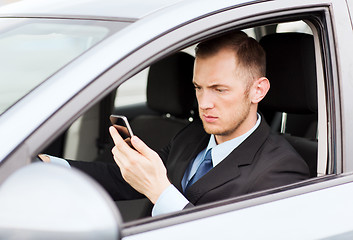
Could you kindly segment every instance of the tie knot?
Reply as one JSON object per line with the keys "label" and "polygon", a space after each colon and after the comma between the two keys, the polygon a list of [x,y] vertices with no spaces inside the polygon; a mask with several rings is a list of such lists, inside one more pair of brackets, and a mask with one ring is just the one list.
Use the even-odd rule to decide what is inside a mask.
{"label": "tie knot", "polygon": [[212,149],[209,149],[205,155],[204,160],[204,161],[208,160],[212,160],[212,154],[211,156]]}

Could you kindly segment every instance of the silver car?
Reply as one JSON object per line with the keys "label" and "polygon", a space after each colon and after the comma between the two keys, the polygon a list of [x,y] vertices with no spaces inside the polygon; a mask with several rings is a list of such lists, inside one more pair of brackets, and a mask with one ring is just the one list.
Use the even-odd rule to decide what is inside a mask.
{"label": "silver car", "polygon": [[[326,239],[353,239],[353,126],[350,121],[353,117],[353,47],[353,0],[287,0],[257,1],[199,0],[179,1],[157,0],[144,1],[94,0],[70,1],[66,0],[38,1],[28,0],[0,7],[0,239]],[[126,116],[132,124],[132,129],[155,150],[168,142],[177,131],[198,117],[194,102],[185,100],[183,96],[191,87],[186,83],[179,87],[182,78],[192,79],[193,48],[199,42],[230,30],[242,30],[260,42],[266,50],[268,63],[267,71],[272,91],[259,108],[274,132],[284,135],[310,167],[311,178],[305,181],[156,217],[150,217],[145,200],[114,202],[105,190],[95,181],[80,171],[53,164],[46,164],[36,161],[36,156],[42,152],[69,159],[91,161],[110,161],[109,115],[113,113]],[[180,64],[168,60],[180,54],[187,59]],[[174,101],[182,108],[182,112],[176,110],[170,103]]]}

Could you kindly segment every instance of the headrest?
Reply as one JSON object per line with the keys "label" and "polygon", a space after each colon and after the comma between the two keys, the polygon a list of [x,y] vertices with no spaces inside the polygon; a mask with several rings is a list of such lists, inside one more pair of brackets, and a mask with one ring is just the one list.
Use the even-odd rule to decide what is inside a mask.
{"label": "headrest", "polygon": [[190,111],[192,110],[195,99],[195,91],[192,83],[193,71],[194,57],[184,52],[179,52],[151,65],[149,72],[147,87],[147,104],[152,109],[162,113],[169,113],[174,116],[179,117],[185,117],[190,115]]}
{"label": "headrest", "polygon": [[271,86],[267,96],[261,101],[261,107],[279,112],[294,113],[313,113],[317,112],[317,81],[314,44],[313,36],[302,33],[276,33],[264,37],[259,41],[266,53],[267,68],[267,78],[269,79]]}

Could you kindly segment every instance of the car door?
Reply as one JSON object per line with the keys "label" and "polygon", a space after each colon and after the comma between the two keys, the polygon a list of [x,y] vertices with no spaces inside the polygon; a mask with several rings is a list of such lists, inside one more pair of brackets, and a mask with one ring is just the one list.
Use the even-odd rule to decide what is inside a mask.
{"label": "car door", "polygon": [[[78,79],[82,84],[67,94],[65,105],[59,105],[41,116],[42,126],[27,138],[25,143],[12,155],[8,156],[8,163],[20,158],[28,162],[47,145],[46,141],[52,140],[86,110],[131,77],[161,58],[197,43],[216,34],[234,29],[246,29],[258,27],[259,31],[268,25],[303,20],[309,25],[313,33],[315,44],[319,112],[318,121],[319,136],[318,141],[318,177],[296,184],[224,201],[173,214],[128,223],[122,226],[123,239],[163,239],[167,237],[173,239],[197,237],[205,239],[222,238],[228,239],[241,238],[316,238],[333,236],[353,232],[346,218],[353,215],[353,210],[348,204],[353,200],[349,193],[353,189],[351,172],[353,167],[350,159],[352,138],[349,134],[352,130],[348,123],[353,112],[349,106],[351,87],[349,79],[352,74],[350,57],[353,53],[349,47],[353,38],[351,23],[345,1],[326,1],[260,1],[229,6],[226,2],[220,1],[201,4],[197,1],[178,5],[173,9],[150,16],[123,30],[110,39],[105,46],[101,46],[76,61],[79,66],[69,66],[52,79],[63,79],[68,82]],[[128,47],[121,49],[118,53],[112,54],[113,50],[122,45]],[[324,220],[337,218],[334,226]],[[98,58],[103,60],[99,66],[95,65]]]}
{"label": "car door", "polygon": [[[351,109],[341,101],[348,101],[349,96],[343,93],[342,84],[346,86],[344,92],[351,88],[347,84],[351,81],[347,74],[351,73],[347,52],[343,53],[342,45],[348,47],[352,37],[352,28],[347,7],[344,2],[335,1],[323,2],[319,4],[312,2],[286,2],[270,1],[229,9],[188,24],[160,38],[174,37],[184,35],[178,32],[198,32],[192,39],[201,39],[213,33],[235,27],[244,28],[259,24],[266,24],[299,20],[304,20],[312,29],[315,41],[316,61],[318,88],[319,119],[318,128],[320,133],[318,140],[318,173],[320,177],[312,179],[306,182],[276,191],[264,193],[256,196],[231,200],[182,213],[152,219],[145,222],[129,223],[123,231],[125,239],[161,239],[166,236],[173,239],[200,237],[207,239],[221,238],[226,239],[242,238],[247,239],[281,239],[285,238],[296,239],[306,238],[345,237],[352,236],[352,229],[348,220],[353,210],[349,203],[351,201],[352,181],[349,154],[350,139],[349,134],[350,130],[344,122],[349,122],[345,115],[350,115]],[[343,217],[333,224],[327,223],[327,219],[337,218],[339,216]]]}

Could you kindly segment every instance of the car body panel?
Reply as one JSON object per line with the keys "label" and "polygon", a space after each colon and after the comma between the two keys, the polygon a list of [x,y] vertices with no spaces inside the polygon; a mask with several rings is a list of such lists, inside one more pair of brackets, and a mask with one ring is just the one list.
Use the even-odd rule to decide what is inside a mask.
{"label": "car body panel", "polygon": [[[222,30],[245,25],[249,22],[255,22],[283,16],[318,11],[326,13],[328,27],[327,50],[331,66],[331,82],[325,86],[330,90],[328,97],[333,103],[328,112],[334,116],[329,136],[333,158],[337,164],[332,173],[353,172],[353,134],[353,126],[349,123],[353,117],[351,102],[353,64],[351,43],[353,42],[352,19],[344,0],[332,0],[264,1],[255,2],[205,1],[184,1],[155,12],[150,9],[144,11],[120,15],[109,11],[94,19],[134,19],[145,16],[106,39],[67,65],[0,116],[0,147],[0,161],[3,161],[0,170],[0,182],[18,168],[30,162],[32,157],[48,142],[52,140],[86,110],[128,78],[163,56],[204,37]],[[238,203],[229,204],[175,217],[158,218],[150,224],[145,223],[128,226],[123,239],[173,239],[188,238],[197,232],[204,239],[232,239],[236,238],[307,239],[340,236],[351,237],[353,231],[349,220],[353,215],[353,193],[352,176],[348,174],[337,180],[326,175],[317,182],[310,180],[302,187]],[[33,14],[55,17],[62,16],[67,17],[78,14],[78,18],[87,18],[95,12],[90,11],[77,13],[74,8],[64,13],[51,7],[49,11],[41,10]],[[32,12],[20,11],[13,6],[13,10],[0,10],[0,17],[17,16],[29,16]],[[53,98],[58,92],[61,98]]]}
{"label": "car body panel", "polygon": [[336,107],[337,111],[341,110],[342,118],[341,122],[342,126],[337,129],[341,129],[342,139],[343,144],[338,149],[342,148],[343,160],[344,158],[342,169],[345,172],[349,172],[353,171],[353,163],[350,159],[353,153],[353,149],[350,147],[353,143],[353,139],[350,135],[353,131],[353,126],[349,123],[353,116],[353,111],[351,102],[351,93],[353,90],[352,80],[353,72],[352,64],[351,60],[348,60],[348,56],[353,53],[352,48],[350,46],[353,40],[352,15],[349,14],[347,7],[343,4],[338,4],[331,7],[332,16],[335,16],[333,20],[334,25],[333,28],[335,33],[334,38],[335,46],[331,46],[331,50],[337,54],[337,68],[339,80],[338,84],[339,88],[335,88],[340,91],[335,92],[335,95],[340,97],[340,104],[337,103]]}
{"label": "car body panel", "polygon": [[[277,197],[271,195],[271,200],[266,203],[266,196],[257,200],[264,202],[251,207],[246,207],[246,201],[233,205],[244,205],[236,211],[230,211],[209,217],[204,217],[199,219],[173,225],[167,227],[128,236],[122,238],[128,240],[151,239],[162,239],[166,236],[170,239],[196,238],[200,236],[204,239],[283,239],[350,239],[353,235],[353,233],[350,219],[353,213],[353,207],[347,208],[351,203],[353,199],[353,194],[349,194],[353,191],[353,183],[349,182],[305,194],[297,194],[297,196],[282,199],[277,201],[272,199]],[[352,175],[348,178],[352,179]]]}
{"label": "car body panel", "polygon": [[42,1],[32,1],[29,3],[25,1],[9,5],[0,10],[0,14],[8,16],[45,17],[63,17],[78,18],[101,19],[116,19],[129,21],[133,21],[159,9],[172,5],[181,0],[157,0],[145,1],[137,0],[129,1],[128,5],[125,1],[104,0],[97,4],[97,1],[86,0],[74,1],[68,1],[54,0],[50,2]]}

